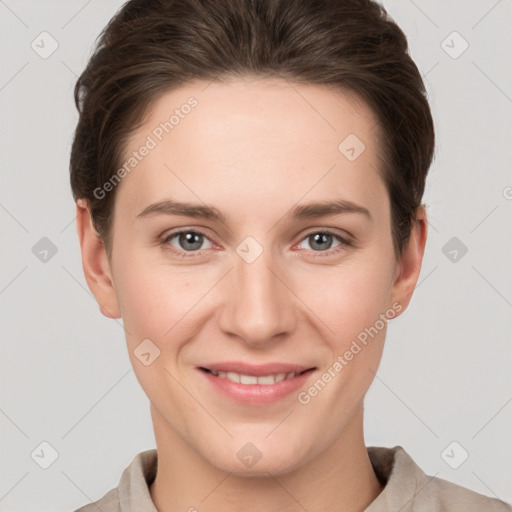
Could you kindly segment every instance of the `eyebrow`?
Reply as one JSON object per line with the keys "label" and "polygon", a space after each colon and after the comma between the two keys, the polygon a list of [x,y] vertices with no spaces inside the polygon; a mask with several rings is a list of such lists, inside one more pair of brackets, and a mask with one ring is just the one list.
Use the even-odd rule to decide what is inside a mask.
{"label": "eyebrow", "polygon": [[[155,215],[176,215],[215,220],[226,223],[226,216],[216,208],[212,206],[180,202],[169,199],[151,204],[138,214],[136,218],[140,219]],[[333,215],[349,213],[357,213],[362,214],[372,221],[372,216],[367,208],[347,200],[340,199],[333,201],[326,201],[309,203],[301,205],[297,205],[288,212],[285,217],[301,220]]]}
{"label": "eyebrow", "polygon": [[286,216],[299,219],[308,219],[331,215],[336,215],[348,213],[359,213],[364,215],[371,221],[372,217],[368,209],[353,202],[347,200],[339,199],[340,200],[317,202],[294,206]]}

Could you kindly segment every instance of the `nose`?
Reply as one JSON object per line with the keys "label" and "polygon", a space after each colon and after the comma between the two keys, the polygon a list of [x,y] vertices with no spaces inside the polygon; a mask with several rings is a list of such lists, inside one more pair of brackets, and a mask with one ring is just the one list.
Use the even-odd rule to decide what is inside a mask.
{"label": "nose", "polygon": [[262,348],[274,343],[280,338],[283,339],[294,330],[296,318],[296,297],[290,288],[286,272],[281,264],[272,259],[271,251],[264,251],[255,261],[249,262],[236,255],[233,269],[224,283],[225,302],[220,317],[220,327],[226,334],[237,337],[248,345]]}

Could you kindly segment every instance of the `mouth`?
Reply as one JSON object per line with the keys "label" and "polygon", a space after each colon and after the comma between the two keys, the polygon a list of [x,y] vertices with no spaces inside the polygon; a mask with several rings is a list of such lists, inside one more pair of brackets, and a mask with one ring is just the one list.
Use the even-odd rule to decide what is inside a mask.
{"label": "mouth", "polygon": [[199,367],[199,369],[221,379],[225,379],[235,383],[249,386],[254,385],[273,385],[279,382],[292,379],[310,372],[314,371],[316,367],[296,371],[271,373],[256,375],[251,375],[240,373],[233,371],[226,371],[209,369],[204,367]]}
{"label": "mouth", "polygon": [[278,362],[256,365],[241,361],[225,361],[196,367],[199,373],[203,375],[209,388],[232,401],[245,406],[269,406],[292,395],[312,379],[317,367]]}

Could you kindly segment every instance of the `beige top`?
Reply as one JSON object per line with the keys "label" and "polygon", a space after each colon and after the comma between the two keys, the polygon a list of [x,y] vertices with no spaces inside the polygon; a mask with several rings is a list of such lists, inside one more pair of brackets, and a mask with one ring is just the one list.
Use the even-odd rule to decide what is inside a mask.
{"label": "beige top", "polygon": [[[363,512],[512,512],[512,506],[503,501],[483,495],[449,481],[426,475],[400,445],[392,448],[369,446],[367,451],[376,475],[385,487],[376,499]],[[150,495],[149,488],[156,475],[157,463],[157,452],[155,448],[138,454],[122,474],[118,487],[111,490],[98,501],[76,510],[75,512],[147,512],[157,512]]]}

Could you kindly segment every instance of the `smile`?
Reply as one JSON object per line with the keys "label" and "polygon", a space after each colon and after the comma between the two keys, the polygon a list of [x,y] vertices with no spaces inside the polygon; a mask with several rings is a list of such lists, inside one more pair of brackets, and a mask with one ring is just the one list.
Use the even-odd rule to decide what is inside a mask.
{"label": "smile", "polygon": [[197,367],[198,372],[205,377],[209,390],[205,390],[205,393],[213,392],[234,401],[239,404],[253,406],[266,406],[284,399],[305,386],[313,374],[315,374],[316,368],[311,368],[303,370],[273,373],[258,370],[259,375],[250,375],[233,371],[225,371]]}
{"label": "smile", "polygon": [[221,379],[227,379],[233,382],[245,385],[254,385],[258,384],[265,385],[271,385],[284,380],[291,379],[309,370],[301,372],[297,372],[281,373],[262,376],[246,375],[235,372],[216,371],[205,369],[204,370]]}

